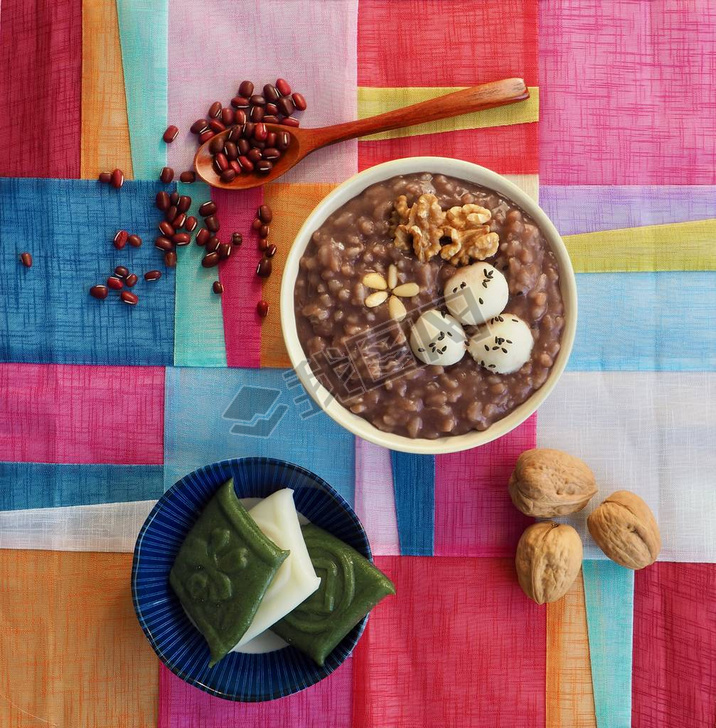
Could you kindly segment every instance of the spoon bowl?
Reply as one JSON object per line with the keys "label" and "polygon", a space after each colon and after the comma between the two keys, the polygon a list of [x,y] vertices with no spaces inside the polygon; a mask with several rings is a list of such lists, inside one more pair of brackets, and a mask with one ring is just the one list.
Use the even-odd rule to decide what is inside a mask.
{"label": "spoon bowl", "polygon": [[[277,179],[315,150],[342,141],[372,134],[519,102],[529,98],[529,91],[522,78],[510,78],[465,89],[375,116],[331,126],[310,129],[274,124],[265,124],[269,132],[289,132],[291,139],[289,146],[267,174],[254,173],[237,175],[235,179],[229,183],[222,182],[212,165],[213,159],[209,147],[216,136],[200,147],[195,156],[195,168],[200,178],[211,186],[223,189],[247,189],[260,186]],[[218,133],[219,138],[227,138],[231,129]]]}

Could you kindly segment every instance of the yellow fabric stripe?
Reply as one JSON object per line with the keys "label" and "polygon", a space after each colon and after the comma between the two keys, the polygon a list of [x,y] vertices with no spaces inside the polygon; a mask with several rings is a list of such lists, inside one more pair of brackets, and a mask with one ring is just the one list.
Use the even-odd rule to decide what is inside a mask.
{"label": "yellow fabric stripe", "polygon": [[596,728],[596,722],[591,671],[583,579],[581,570],[577,579],[563,599],[547,605],[546,696],[546,728],[564,728],[575,726],[586,728]]}
{"label": "yellow fabric stripe", "polygon": [[701,271],[716,270],[716,218],[691,222],[620,229],[614,230],[565,236],[564,240],[570,253],[576,272],[630,272],[683,270],[688,271]]}
{"label": "yellow fabric stripe", "polygon": [[[456,117],[420,124],[412,127],[375,134],[364,138],[371,140],[387,139],[460,130],[538,122],[539,118],[539,87],[530,87],[530,96],[528,100],[507,106],[466,114]],[[431,99],[459,90],[461,87],[422,87],[388,88],[358,87],[358,115],[360,119]]]}
{"label": "yellow fabric stripe", "polygon": [[121,50],[116,5],[116,0],[82,0],[82,35],[81,152],[81,177],[85,179],[95,179],[100,171],[110,171],[117,167],[123,170],[127,179],[133,177]]}

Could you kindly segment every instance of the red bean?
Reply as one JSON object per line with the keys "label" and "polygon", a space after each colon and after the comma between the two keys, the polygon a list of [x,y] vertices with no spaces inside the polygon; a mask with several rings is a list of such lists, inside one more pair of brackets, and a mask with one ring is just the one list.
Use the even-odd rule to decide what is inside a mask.
{"label": "red bean", "polygon": [[215,135],[215,133],[209,129],[206,130],[199,135],[199,141],[201,145],[212,139]]}
{"label": "red bean", "polygon": [[255,94],[249,98],[250,105],[255,106],[265,106],[266,100],[263,95]]}
{"label": "red bean", "polygon": [[105,184],[109,184],[111,182],[112,176],[111,172],[101,172],[98,176],[98,181]]}
{"label": "red bean", "polygon": [[190,216],[186,218],[184,224],[184,228],[189,232],[193,232],[196,228],[198,224],[198,219],[194,216]]}
{"label": "red bean", "polygon": [[254,89],[254,85],[251,81],[245,80],[241,82],[238,91],[239,95],[247,98],[252,96]]}
{"label": "red bean", "polygon": [[242,132],[243,137],[247,139],[252,138],[254,131],[255,127],[255,123],[251,122],[247,122],[243,127]]}
{"label": "red bean", "polygon": [[211,154],[214,155],[222,151],[224,147],[224,138],[216,136],[209,143],[208,149]]}
{"label": "red bean", "polygon": [[170,198],[170,205],[177,205],[179,200],[179,192],[175,191],[171,193]]}
{"label": "red bean", "polygon": [[161,271],[157,270],[150,270],[144,274],[144,279],[147,281],[155,281],[162,277]]}
{"label": "red bean", "polygon": [[297,110],[303,111],[307,108],[307,104],[305,98],[302,94],[298,93],[293,93],[291,98]]}
{"label": "red bean", "polygon": [[141,237],[135,234],[133,234],[128,236],[128,242],[130,246],[136,248],[141,247],[142,243]]}
{"label": "red bean", "polygon": [[234,115],[234,123],[238,125],[242,125],[246,123],[247,119],[247,115],[244,109],[237,109]]}
{"label": "red bean", "polygon": [[129,305],[137,305],[139,298],[135,293],[128,291],[123,291],[120,295],[121,300],[125,303]]}
{"label": "red bean", "polygon": [[213,286],[212,284],[212,289],[215,294],[221,295],[224,291],[224,287],[222,283],[218,281],[214,281]]}
{"label": "red bean", "polygon": [[115,248],[120,250],[125,247],[128,239],[128,232],[125,230],[119,230],[115,235],[113,240],[113,244]]}
{"label": "red bean", "polygon": [[114,169],[111,175],[111,185],[115,188],[121,188],[124,183],[124,175],[121,169]]}
{"label": "red bean", "polygon": [[187,212],[189,210],[192,201],[190,196],[185,195],[181,195],[176,203],[177,205],[178,212],[183,213]]}
{"label": "red bean", "polygon": [[177,233],[172,236],[172,241],[175,245],[180,246],[188,245],[191,240],[191,235],[188,233]]}
{"label": "red bean", "polygon": [[258,264],[256,271],[256,275],[263,278],[266,278],[270,276],[272,268],[271,260],[267,258],[262,258]]}
{"label": "red bean", "polygon": [[203,118],[202,119],[198,119],[194,122],[190,128],[190,131],[194,134],[198,135],[207,130],[208,128],[208,120]]}
{"label": "red bean", "polygon": [[280,123],[280,118],[276,115],[265,115],[262,120],[264,124],[276,124]]}
{"label": "red bean", "polygon": [[212,200],[204,202],[200,205],[199,209],[199,213],[202,217],[206,217],[215,214],[217,210],[216,204]]}
{"label": "red bean", "polygon": [[24,252],[20,254],[20,259],[23,265],[28,268],[32,267],[33,261],[32,255],[28,252]]}
{"label": "red bean", "polygon": [[226,243],[221,243],[218,248],[218,252],[221,260],[224,260],[231,256],[232,248],[230,244]]}
{"label": "red bean", "polygon": [[230,103],[234,109],[248,109],[250,105],[248,98],[239,94],[233,98]]}
{"label": "red bean", "polygon": [[174,227],[165,220],[160,222],[158,226],[159,230],[165,235],[170,237],[170,236],[174,235],[175,231]]}
{"label": "red bean", "polygon": [[206,245],[206,250],[210,253],[218,250],[220,243],[219,239],[215,236],[211,236],[208,241]]}
{"label": "red bean", "polygon": [[170,197],[165,191],[161,191],[156,194],[155,204],[158,209],[165,211],[170,207]]}
{"label": "red bean", "polygon": [[250,149],[250,144],[248,140],[242,138],[237,141],[237,147],[239,155],[246,155]]}
{"label": "red bean", "polygon": [[268,135],[268,131],[265,124],[261,123],[257,123],[255,127],[252,135],[255,140],[262,142],[266,141]]}
{"label": "red bean", "polygon": [[174,244],[171,239],[165,236],[160,236],[155,239],[155,247],[165,252],[173,251],[174,247]]}
{"label": "red bean", "polygon": [[107,285],[109,289],[115,290],[119,290],[123,288],[124,284],[122,280],[118,277],[114,276],[110,276],[107,280]]}
{"label": "red bean", "polygon": [[264,108],[259,106],[255,106],[250,109],[249,115],[249,119],[253,122],[261,122],[264,117],[265,113]]}
{"label": "red bean", "polygon": [[243,241],[243,238],[241,234],[235,231],[232,235],[232,244],[237,247],[241,246]]}
{"label": "red bean", "polygon": [[295,106],[290,98],[286,97],[282,97],[277,103],[278,108],[279,112],[285,116],[290,117],[295,110]]}
{"label": "red bean", "polygon": [[280,151],[285,151],[290,146],[291,136],[288,132],[282,131],[277,134],[276,144],[276,148]]}
{"label": "red bean", "polygon": [[266,248],[265,252],[265,256],[268,258],[273,258],[275,255],[277,251],[277,247],[275,244],[271,244]]}
{"label": "red bean", "polygon": [[196,241],[197,245],[202,246],[206,245],[208,241],[209,241],[211,237],[211,233],[206,228],[202,228],[196,235]]}
{"label": "red bean", "polygon": [[272,211],[271,207],[267,204],[262,204],[257,211],[257,216],[260,221],[266,224],[270,223],[272,220]]}
{"label": "red bean", "polygon": [[178,213],[176,217],[173,219],[172,223],[173,227],[177,230],[183,227],[185,223],[187,217],[185,213]]}
{"label": "red bean", "polygon": [[233,142],[227,140],[224,147],[224,152],[226,156],[229,160],[236,159],[238,158],[238,150],[237,145]]}
{"label": "red bean", "polygon": [[126,278],[129,274],[129,270],[124,266],[117,266],[114,270],[114,274],[117,276],[121,278]]}
{"label": "red bean", "polygon": [[126,285],[131,288],[132,287],[136,284],[138,280],[138,276],[136,274],[132,273],[133,274],[128,275],[125,281]]}
{"label": "red bean", "polygon": [[194,183],[196,179],[196,174],[192,171],[185,171],[181,173],[179,178],[182,183]]}
{"label": "red bean", "polygon": [[258,231],[264,223],[263,223],[261,219],[257,216],[252,222],[252,226],[251,226],[253,230]]}
{"label": "red bean", "polygon": [[238,160],[239,163],[243,172],[251,173],[254,169],[254,164],[247,156],[241,155]]}
{"label": "red bean", "polygon": [[236,175],[240,175],[243,171],[238,161],[239,160],[231,160],[230,163],[230,168],[234,171]]}
{"label": "red bean", "polygon": [[229,107],[223,107],[221,114],[221,122],[227,127],[233,124],[234,120],[234,110]]}
{"label": "red bean", "polygon": [[218,119],[212,119],[209,123],[209,129],[215,133],[219,133],[225,131],[227,127]]}
{"label": "red bean", "polygon": [[260,300],[257,304],[256,310],[258,315],[263,318],[267,317],[269,310],[269,304],[264,300]]}
{"label": "red bean", "polygon": [[266,115],[274,116],[278,115],[279,111],[277,105],[274,103],[267,103],[265,107],[264,106]]}
{"label": "red bean", "polygon": [[171,268],[176,266],[177,261],[177,257],[176,252],[172,250],[165,253],[164,257],[164,261],[166,266]]}
{"label": "red bean", "polygon": [[266,84],[263,88],[263,95],[267,102],[275,102],[279,100],[281,96],[279,92],[276,87],[271,84]]}
{"label": "red bean", "polygon": [[211,120],[216,118],[220,115],[222,108],[222,104],[218,101],[214,101],[211,105],[208,112],[208,116]]}
{"label": "red bean", "polygon": [[202,260],[202,267],[208,268],[215,267],[219,262],[219,254],[216,252],[211,252],[206,255]]}
{"label": "red bean", "polygon": [[162,168],[160,175],[160,179],[163,183],[168,184],[173,180],[174,176],[174,170],[170,167],[165,167]]}
{"label": "red bean", "polygon": [[277,78],[275,85],[277,89],[283,96],[287,96],[291,94],[291,87],[287,81],[282,78]]}
{"label": "red bean", "polygon": [[164,142],[169,143],[173,142],[176,138],[179,132],[178,126],[173,125],[168,126],[163,135]]}
{"label": "red bean", "polygon": [[257,148],[253,148],[249,150],[247,155],[248,159],[255,164],[261,160],[263,155],[261,150]]}
{"label": "red bean", "polygon": [[96,285],[90,288],[90,295],[97,299],[102,300],[106,299],[109,293],[109,291],[107,287],[103,285]]}
{"label": "red bean", "polygon": [[234,181],[237,175],[236,170],[229,168],[221,172],[220,181],[225,184],[229,184]]}
{"label": "red bean", "polygon": [[220,152],[215,155],[214,160],[217,166],[221,172],[229,168],[228,160],[226,156],[223,152]]}
{"label": "red bean", "polygon": [[290,116],[281,120],[280,123],[285,126],[294,127],[300,127],[300,122],[296,117]]}
{"label": "red bean", "polygon": [[173,222],[178,214],[178,210],[176,205],[172,205],[165,213],[165,220],[173,226]]}
{"label": "red bean", "polygon": [[256,171],[261,174],[267,174],[271,171],[273,167],[273,162],[266,160],[262,160],[256,164]]}
{"label": "red bean", "polygon": [[258,249],[263,252],[267,250],[269,246],[269,244],[268,240],[264,238],[260,238],[258,242]]}
{"label": "red bean", "polygon": [[258,233],[259,237],[264,239],[269,237],[270,228],[268,224],[264,224],[259,228]]}
{"label": "red bean", "polygon": [[263,150],[263,158],[269,160],[274,161],[280,157],[281,153],[278,149],[274,148],[267,147],[267,148]]}

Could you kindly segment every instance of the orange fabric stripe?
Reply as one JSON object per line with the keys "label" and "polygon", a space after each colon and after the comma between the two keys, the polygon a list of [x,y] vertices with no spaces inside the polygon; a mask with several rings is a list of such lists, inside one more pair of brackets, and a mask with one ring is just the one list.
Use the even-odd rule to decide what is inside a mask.
{"label": "orange fabric stripe", "polygon": [[270,228],[270,241],[278,246],[278,251],[273,260],[273,272],[264,284],[263,297],[270,305],[270,312],[262,327],[260,366],[265,367],[287,368],[291,366],[282,336],[280,322],[279,295],[284,262],[288,252],[302,224],[318,202],[334,189],[338,185],[326,183],[276,183],[267,185],[264,189],[264,202],[272,207],[273,218]]}
{"label": "orange fabric stripe", "polygon": [[82,79],[81,102],[81,178],[95,179],[100,171],[111,170],[118,167],[125,172],[125,178],[133,178],[133,173],[121,51],[116,4],[115,0],[82,0]]}
{"label": "orange fabric stripe", "polygon": [[157,660],[139,626],[132,605],[130,591],[131,554],[0,550],[0,572],[4,577],[0,593],[0,724],[5,728],[45,728],[49,726],[129,726],[141,728],[156,727],[158,684]]}
{"label": "orange fabric stripe", "polygon": [[546,712],[546,728],[596,728],[596,722],[591,672],[583,577],[581,572],[564,599],[547,605]]}

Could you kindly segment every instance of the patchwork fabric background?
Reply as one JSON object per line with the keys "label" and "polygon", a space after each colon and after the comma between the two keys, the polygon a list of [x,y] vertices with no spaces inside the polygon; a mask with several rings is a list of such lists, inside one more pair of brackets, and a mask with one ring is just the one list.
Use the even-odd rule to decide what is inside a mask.
{"label": "patchwork fabric background", "polygon": [[[559,726],[711,728],[716,724],[716,346],[716,98],[716,7],[708,0],[300,0],[3,0],[0,10],[0,90],[7,106],[0,123],[0,625],[0,725],[5,726],[297,726],[376,728],[439,726]],[[577,272],[580,321],[568,372],[539,412],[505,438],[473,451],[434,458],[391,453],[347,434],[321,413],[306,418],[306,396],[292,379],[279,328],[279,288],[283,261],[298,228],[316,203],[348,176],[384,160],[417,154],[457,156],[506,174],[539,201],[564,236]],[[368,531],[377,563],[395,582],[399,593],[376,609],[354,655],[328,679],[303,693],[263,705],[231,704],[191,688],[160,666],[135,620],[129,588],[131,553],[139,528],[156,499],[185,472],[220,458],[262,454],[285,458],[315,470],[354,504]],[[176,270],[165,269],[152,245],[158,172],[164,164],[187,170],[195,147],[187,128],[215,100],[229,101],[243,77],[263,83],[285,76],[308,99],[307,127],[343,122],[502,77],[523,76],[532,93],[528,103],[344,143],[317,153],[280,182],[246,193],[222,193],[198,183],[165,188],[217,203],[223,229],[243,232],[245,245],[219,268],[224,297],[210,293],[217,272],[201,268],[199,247],[183,248]],[[659,518],[664,545],[659,563],[636,575],[606,560],[585,531],[585,512],[574,518],[586,544],[583,571],[564,601],[539,608],[524,597],[513,574],[514,547],[528,520],[512,507],[505,486],[520,451],[537,446],[563,448],[587,460],[598,478],[600,498],[621,487],[642,494]],[[86,291],[119,263],[139,269],[163,267],[160,282],[139,285],[140,307],[91,300]],[[236,429],[235,398],[259,408],[260,389],[273,391],[272,412],[285,412],[271,438],[261,439]],[[254,274],[257,241],[249,222],[263,200],[273,207],[274,274],[263,284]],[[116,251],[110,239],[121,226],[145,238],[142,248]],[[120,191],[96,183],[98,171],[121,167],[128,181]],[[182,129],[173,145],[160,141],[168,122]],[[254,312],[259,296],[272,304],[264,322]],[[35,256],[31,270],[18,265],[24,249]]]}

